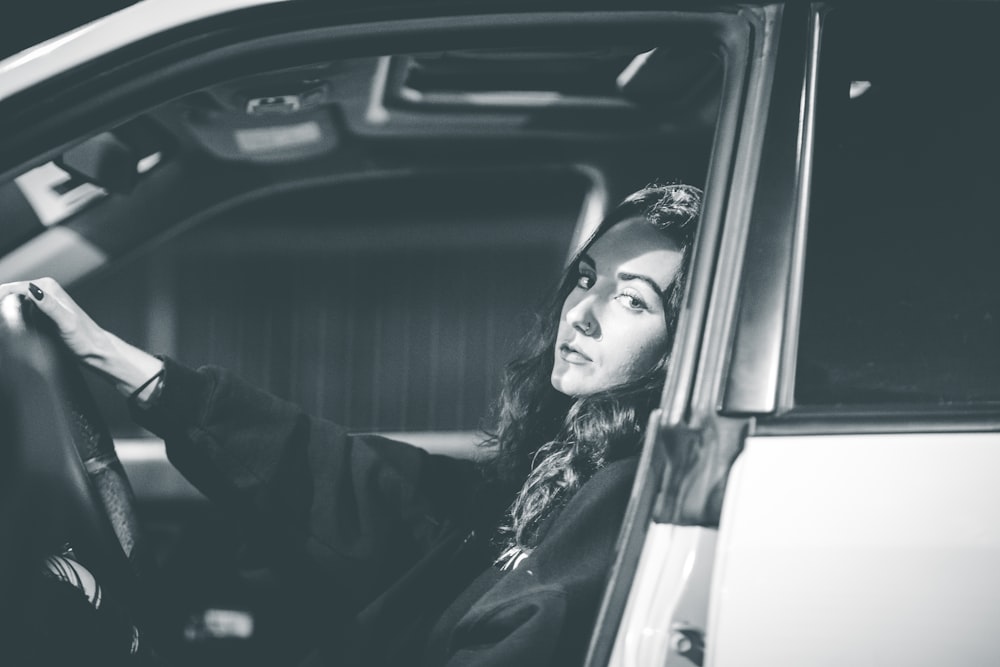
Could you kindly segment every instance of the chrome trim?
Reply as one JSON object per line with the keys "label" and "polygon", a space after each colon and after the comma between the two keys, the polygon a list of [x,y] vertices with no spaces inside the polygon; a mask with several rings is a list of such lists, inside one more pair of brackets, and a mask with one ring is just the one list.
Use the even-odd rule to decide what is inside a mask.
{"label": "chrome trim", "polygon": [[[732,248],[734,235],[741,239],[745,236],[750,210],[733,210],[732,201],[735,193],[752,193],[756,174],[762,128],[757,123],[767,115],[776,27],[780,21],[782,8],[771,6],[758,10],[740,10],[743,25],[726,29],[751,31],[752,35],[724,35],[724,78],[701,218],[695,239],[685,298],[665,383],[662,426],[676,426],[686,422],[691,411],[696,422],[702,415],[714,413],[717,376],[725,342],[719,339],[730,326],[718,320],[733,309],[741,253]],[[735,44],[737,40],[745,42],[738,53]]]}
{"label": "chrome trim", "polygon": [[[732,169],[726,197],[719,198],[724,217],[722,224],[723,233],[719,245],[715,282],[711,286],[710,303],[702,337],[704,345],[691,398],[693,421],[697,422],[714,413],[725,382],[725,372],[731,335],[737,315],[740,283],[763,142],[770,105],[778,38],[784,7],[771,7],[761,9],[761,16],[755,20],[755,42],[759,42],[745,67],[746,98],[732,122],[737,125],[738,138],[731,164],[720,164],[719,168]],[[686,407],[677,399],[672,407],[668,424],[680,423]],[[707,198],[704,218],[715,198]],[[697,348],[685,348],[685,354],[697,352]]]}
{"label": "chrome trim", "polygon": [[792,244],[792,253],[786,309],[785,327],[779,364],[776,411],[780,413],[794,406],[794,390],[804,271],[813,160],[817,86],[822,30],[825,12],[813,5],[812,12],[808,63],[800,113],[801,118],[798,151],[799,162],[796,189],[798,198]]}
{"label": "chrome trim", "polygon": [[[802,97],[806,79],[805,62],[809,46],[809,15],[805,7],[791,5],[784,8],[777,55],[773,69],[773,82],[763,137],[759,139],[759,170],[753,188],[751,217],[743,253],[738,300],[720,403],[723,414],[734,416],[772,413],[776,407],[779,370],[788,305],[788,288],[797,200],[795,191],[800,167],[799,149]],[[741,208],[741,202],[731,202],[730,208]]]}

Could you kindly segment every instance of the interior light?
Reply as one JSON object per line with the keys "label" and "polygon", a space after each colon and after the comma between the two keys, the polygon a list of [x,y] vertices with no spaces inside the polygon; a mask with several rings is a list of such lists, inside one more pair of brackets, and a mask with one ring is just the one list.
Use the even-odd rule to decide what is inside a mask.
{"label": "interior light", "polygon": [[234,131],[236,144],[243,153],[256,153],[285,150],[319,142],[323,137],[319,124],[314,121],[309,121],[290,125],[238,129]]}

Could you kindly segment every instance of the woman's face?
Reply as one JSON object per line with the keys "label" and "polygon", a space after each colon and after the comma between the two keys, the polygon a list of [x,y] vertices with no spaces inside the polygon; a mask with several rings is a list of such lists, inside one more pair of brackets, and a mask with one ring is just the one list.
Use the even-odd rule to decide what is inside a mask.
{"label": "woman's face", "polygon": [[680,268],[683,254],[676,244],[642,218],[631,218],[613,226],[582,255],[576,268],[577,283],[564,301],[557,334],[551,383],[557,391],[570,396],[587,396],[634,380],[655,366],[666,352],[668,334],[665,313],[664,296]]}

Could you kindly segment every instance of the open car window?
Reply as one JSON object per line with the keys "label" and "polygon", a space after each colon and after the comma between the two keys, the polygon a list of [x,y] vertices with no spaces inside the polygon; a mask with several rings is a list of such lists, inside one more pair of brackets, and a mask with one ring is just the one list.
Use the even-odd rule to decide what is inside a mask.
{"label": "open car window", "polygon": [[[516,341],[530,324],[530,312],[554,287],[591,183],[584,174],[571,171],[514,172],[507,170],[461,175],[385,176],[358,183],[300,190],[239,207],[115,268],[80,282],[79,302],[107,327],[144,346],[195,365],[210,363],[236,369],[247,379],[303,406],[311,414],[332,419],[362,431],[477,431],[498,389],[503,367]],[[139,436],[114,390],[103,390],[118,435]]]}
{"label": "open car window", "polygon": [[[643,185],[662,180],[704,181],[722,75],[720,56],[707,36],[662,44],[645,37],[639,42],[515,48],[464,48],[312,62],[228,78],[188,92],[96,136],[89,137],[4,185],[19,205],[17,239],[45,249],[46,231],[68,232],[89,255],[44,268],[72,286],[78,299],[104,326],[143,347],[194,365],[213,363],[234,368],[251,381],[355,430],[473,434],[484,425],[511,350],[557,283],[563,263],[589,234],[612,201]],[[142,437],[113,390],[93,383],[117,437]],[[24,269],[23,248],[0,262],[0,272]]]}

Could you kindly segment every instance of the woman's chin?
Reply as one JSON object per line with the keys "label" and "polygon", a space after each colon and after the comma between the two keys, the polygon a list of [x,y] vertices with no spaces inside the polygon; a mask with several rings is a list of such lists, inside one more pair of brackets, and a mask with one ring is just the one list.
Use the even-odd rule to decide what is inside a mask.
{"label": "woman's chin", "polygon": [[569,396],[573,395],[567,391],[565,377],[560,373],[553,371],[550,380],[551,385],[554,390],[565,395]]}
{"label": "woman's chin", "polygon": [[573,377],[573,373],[561,373],[553,372],[550,382],[553,388],[558,392],[570,397],[577,398],[588,394],[593,393],[580,378]]}

